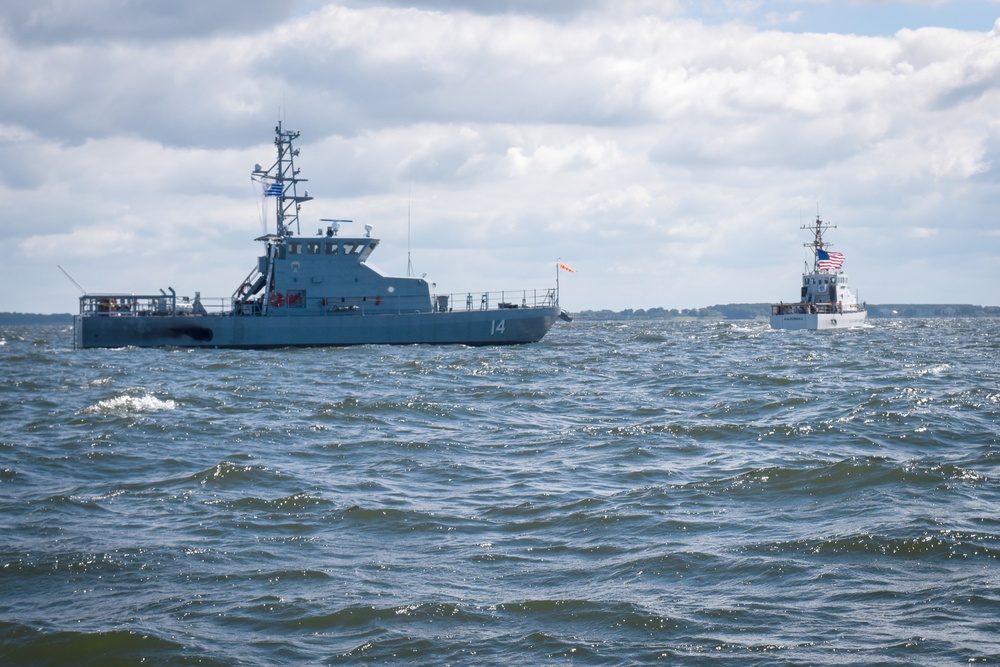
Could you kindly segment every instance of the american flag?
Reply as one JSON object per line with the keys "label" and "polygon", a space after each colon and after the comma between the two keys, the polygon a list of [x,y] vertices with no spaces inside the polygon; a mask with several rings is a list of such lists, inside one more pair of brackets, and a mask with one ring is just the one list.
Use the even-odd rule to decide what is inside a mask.
{"label": "american flag", "polygon": [[823,271],[827,271],[839,269],[842,265],[845,258],[842,253],[836,252],[826,251],[822,249],[817,249],[818,263],[819,269]]}

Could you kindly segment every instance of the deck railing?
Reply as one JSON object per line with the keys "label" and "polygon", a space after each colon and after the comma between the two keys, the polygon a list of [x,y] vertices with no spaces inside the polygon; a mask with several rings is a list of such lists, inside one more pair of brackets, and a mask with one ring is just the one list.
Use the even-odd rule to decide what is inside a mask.
{"label": "deck railing", "polygon": [[807,314],[842,314],[846,312],[862,312],[866,310],[866,304],[855,303],[842,306],[837,304],[823,303],[790,303],[786,304],[772,304],[771,309],[772,315]]}
{"label": "deck railing", "polygon": [[[268,314],[293,316],[326,314],[330,315],[477,311],[548,307],[559,305],[556,289],[518,290],[491,292],[468,292],[431,295],[430,300],[425,296],[376,295],[338,298],[322,298],[318,297],[290,298],[284,293],[270,301],[266,309]],[[181,315],[226,315],[247,316],[262,315],[265,309],[261,298],[244,301],[231,297],[183,297],[170,294],[143,295],[102,293],[80,296],[80,316],[131,317]]]}
{"label": "deck railing", "polygon": [[[80,297],[80,316],[160,316],[182,314],[194,314],[200,311],[207,311],[197,298],[181,297],[171,294],[142,295],[130,294],[104,293],[106,294],[88,294]],[[219,307],[219,313],[224,311]]]}

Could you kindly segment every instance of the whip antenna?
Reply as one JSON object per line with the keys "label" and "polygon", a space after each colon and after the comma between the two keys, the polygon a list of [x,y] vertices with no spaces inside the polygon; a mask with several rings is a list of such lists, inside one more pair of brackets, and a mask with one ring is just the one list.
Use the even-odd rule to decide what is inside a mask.
{"label": "whip antenna", "polygon": [[409,182],[408,191],[407,220],[407,277],[411,277],[414,276],[411,258],[411,218],[410,214],[412,194],[412,177]]}
{"label": "whip antenna", "polygon": [[59,265],[56,265],[70,281],[80,290],[81,294],[85,296],[87,295],[87,291],[76,281]]}

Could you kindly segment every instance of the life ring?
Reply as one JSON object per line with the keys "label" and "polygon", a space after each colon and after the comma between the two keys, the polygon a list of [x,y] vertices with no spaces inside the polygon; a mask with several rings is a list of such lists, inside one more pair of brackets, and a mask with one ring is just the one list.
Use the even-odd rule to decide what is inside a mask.
{"label": "life ring", "polygon": [[285,296],[280,292],[272,292],[270,296],[270,304],[275,307],[279,308],[284,305],[285,301]]}

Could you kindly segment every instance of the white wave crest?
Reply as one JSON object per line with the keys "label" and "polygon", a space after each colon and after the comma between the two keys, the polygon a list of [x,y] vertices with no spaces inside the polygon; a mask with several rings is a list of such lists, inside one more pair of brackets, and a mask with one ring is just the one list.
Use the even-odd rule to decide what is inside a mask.
{"label": "white wave crest", "polygon": [[103,400],[86,410],[90,412],[103,413],[130,413],[151,412],[163,410],[173,410],[176,406],[176,402],[170,399],[162,400],[150,394],[138,396],[125,395]]}
{"label": "white wave crest", "polygon": [[932,375],[938,375],[948,371],[951,367],[951,365],[947,363],[942,363],[915,371],[917,376]]}

